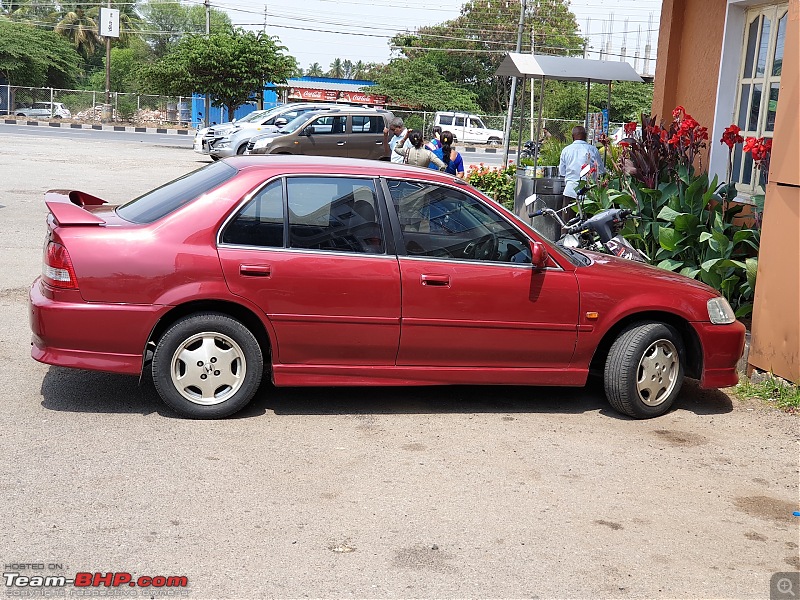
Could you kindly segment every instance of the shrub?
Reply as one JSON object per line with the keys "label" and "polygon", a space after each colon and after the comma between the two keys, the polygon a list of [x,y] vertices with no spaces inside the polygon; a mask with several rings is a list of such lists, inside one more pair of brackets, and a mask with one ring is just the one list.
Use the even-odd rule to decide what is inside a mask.
{"label": "shrub", "polygon": [[514,203],[514,195],[516,179],[516,165],[509,161],[508,167],[486,167],[482,162],[479,166],[471,165],[466,174],[466,181],[485,194],[508,209],[513,211]]}

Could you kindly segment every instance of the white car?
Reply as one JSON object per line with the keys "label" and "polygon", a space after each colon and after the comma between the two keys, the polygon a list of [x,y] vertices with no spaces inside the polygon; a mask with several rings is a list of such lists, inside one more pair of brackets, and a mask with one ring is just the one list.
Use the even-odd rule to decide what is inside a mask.
{"label": "white car", "polygon": [[71,112],[67,109],[63,103],[57,102],[35,102],[30,106],[17,107],[14,111],[15,116],[52,118],[57,119],[65,118],[66,119],[71,118]]}
{"label": "white car", "polygon": [[453,134],[456,141],[464,143],[480,143],[492,145],[499,145],[503,143],[504,136],[504,132],[494,129],[487,128],[479,116],[467,113],[451,112],[436,112],[434,120],[434,125],[439,126],[445,131],[449,131]]}

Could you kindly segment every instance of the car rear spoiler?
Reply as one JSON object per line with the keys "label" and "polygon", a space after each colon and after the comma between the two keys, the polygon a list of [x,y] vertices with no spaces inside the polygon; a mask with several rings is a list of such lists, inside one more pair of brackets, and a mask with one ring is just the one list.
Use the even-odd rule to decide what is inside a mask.
{"label": "car rear spoiler", "polygon": [[63,226],[70,225],[105,225],[104,220],[83,209],[84,206],[98,206],[106,203],[106,201],[86,193],[74,190],[49,190],[45,195],[45,203],[59,225]]}

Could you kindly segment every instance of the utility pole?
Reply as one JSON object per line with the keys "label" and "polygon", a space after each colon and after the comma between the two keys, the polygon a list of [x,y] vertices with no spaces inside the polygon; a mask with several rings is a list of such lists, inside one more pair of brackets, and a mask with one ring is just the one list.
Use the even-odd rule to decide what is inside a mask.
{"label": "utility pole", "polygon": [[[204,126],[209,128],[209,115],[211,106],[209,94],[207,90],[205,93],[204,106]],[[210,0],[204,0],[205,9],[206,23],[205,29],[206,37],[208,39],[210,35]],[[229,115],[229,120],[232,119],[232,115]]]}
{"label": "utility pole", "polygon": [[[530,94],[530,135],[529,139],[534,140],[534,85],[531,79]],[[535,55],[535,26],[536,12],[533,13],[531,27],[531,54]]]}
{"label": "utility pole", "polygon": [[[511,87],[507,118],[504,135],[504,147],[503,164],[507,166],[509,152],[510,136],[512,125],[513,112],[516,95],[517,81],[517,77],[512,77]],[[526,0],[521,0],[520,5],[521,5],[516,46],[516,54],[521,52],[526,4]]]}

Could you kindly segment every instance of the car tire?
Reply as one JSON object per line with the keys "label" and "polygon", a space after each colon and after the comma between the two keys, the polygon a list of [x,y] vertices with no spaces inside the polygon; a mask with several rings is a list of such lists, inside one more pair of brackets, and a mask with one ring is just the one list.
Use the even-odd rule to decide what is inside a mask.
{"label": "car tire", "polygon": [[234,414],[246,406],[254,396],[261,382],[264,367],[261,349],[254,335],[240,322],[224,314],[208,312],[190,315],[179,320],[159,339],[152,359],[152,375],[157,392],[165,403],[181,415],[196,419],[218,419]]}
{"label": "car tire", "polygon": [[247,142],[245,142],[245,143],[239,146],[236,151],[236,155],[244,155],[247,149]]}
{"label": "car tire", "polygon": [[643,419],[661,416],[669,410],[680,391],[684,377],[684,347],[680,336],[674,328],[666,324],[657,322],[645,322],[629,327],[620,334],[611,346],[604,370],[604,387],[607,398],[614,409],[633,418]]}
{"label": "car tire", "polygon": [[220,160],[220,157],[216,156],[212,154],[213,155],[209,155],[212,160],[212,161],[216,161]]}
{"label": "car tire", "polygon": [[488,142],[487,142],[489,146],[497,146],[501,145],[502,141],[498,138],[489,138]]}

